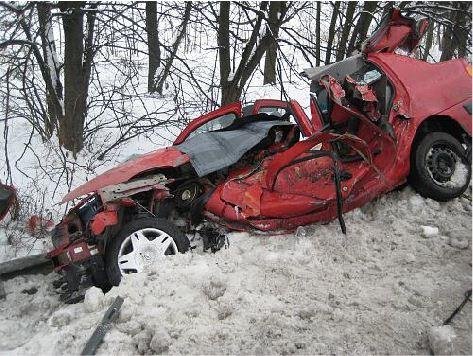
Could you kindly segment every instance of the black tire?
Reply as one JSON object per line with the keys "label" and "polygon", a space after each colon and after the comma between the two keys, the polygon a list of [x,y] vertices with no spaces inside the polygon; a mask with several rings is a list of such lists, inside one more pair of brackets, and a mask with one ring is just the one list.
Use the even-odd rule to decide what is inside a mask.
{"label": "black tire", "polygon": [[[466,151],[458,140],[449,134],[442,132],[431,132],[422,137],[412,149],[411,158],[411,169],[409,178],[409,182],[420,195],[442,202],[448,201],[457,197],[464,193],[468,187],[471,179],[471,165],[468,161]],[[467,170],[467,178],[463,184],[459,185],[455,185],[451,179],[458,166],[456,161],[461,160]]]}
{"label": "black tire", "polygon": [[189,250],[190,246],[189,240],[181,230],[170,222],[164,219],[148,217],[131,220],[130,222],[123,226],[117,235],[112,237],[111,238],[107,245],[105,255],[105,269],[111,285],[118,286],[121,280],[121,273],[118,264],[118,256],[122,242],[134,232],[144,228],[156,228],[168,234],[173,240],[179,252],[184,253]]}

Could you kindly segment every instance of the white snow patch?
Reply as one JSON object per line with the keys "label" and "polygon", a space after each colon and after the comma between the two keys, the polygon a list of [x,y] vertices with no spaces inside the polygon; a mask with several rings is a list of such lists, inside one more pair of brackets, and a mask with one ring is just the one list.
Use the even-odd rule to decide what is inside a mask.
{"label": "white snow patch", "polygon": [[446,186],[454,188],[458,188],[462,187],[467,183],[468,175],[468,167],[462,162],[458,159],[456,163],[454,172],[451,178],[447,183],[446,181]]}
{"label": "white snow patch", "polygon": [[440,326],[435,326],[430,329],[428,337],[430,347],[434,355],[450,355],[454,354],[454,341],[456,337],[455,331],[451,325],[444,325]]}

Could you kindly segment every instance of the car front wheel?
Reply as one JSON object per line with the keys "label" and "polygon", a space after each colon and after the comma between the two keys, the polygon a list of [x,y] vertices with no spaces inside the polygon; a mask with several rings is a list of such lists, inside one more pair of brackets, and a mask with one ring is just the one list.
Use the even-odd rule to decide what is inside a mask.
{"label": "car front wheel", "polygon": [[173,255],[186,252],[189,248],[190,244],[188,238],[178,228],[168,221],[164,219],[147,217],[134,220],[125,225],[116,236],[113,237],[106,249],[105,258],[107,275],[111,284],[115,286],[119,285],[122,275],[130,273],[139,273],[144,271],[146,267],[157,263],[168,255]]}
{"label": "car front wheel", "polygon": [[470,183],[471,175],[471,165],[468,160],[465,150],[459,141],[449,134],[442,132],[432,132],[425,135],[413,149],[411,157],[411,170],[409,179],[411,184],[417,192],[426,197],[439,201],[447,201],[457,197],[464,193]]}

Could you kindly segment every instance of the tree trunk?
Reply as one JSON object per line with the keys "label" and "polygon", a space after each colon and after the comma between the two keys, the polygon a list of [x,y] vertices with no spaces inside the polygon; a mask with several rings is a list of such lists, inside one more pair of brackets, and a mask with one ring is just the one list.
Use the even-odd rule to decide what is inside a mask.
{"label": "tree trunk", "polygon": [[276,84],[276,73],[277,51],[278,50],[277,43],[278,34],[279,30],[278,21],[278,15],[283,7],[285,7],[285,2],[276,1],[272,1],[269,6],[268,25],[271,35],[268,48],[266,52],[264,72],[264,84],[270,84],[268,83]]}
{"label": "tree trunk", "polygon": [[325,63],[326,65],[330,63],[330,59],[332,50],[332,45],[334,40],[335,34],[335,28],[338,17],[340,5],[341,4],[340,0],[333,3],[333,8],[331,20],[328,33],[328,38],[326,52]]}
{"label": "tree trunk", "polygon": [[217,40],[219,51],[220,82],[220,86],[222,91],[222,105],[233,101],[231,93],[231,80],[229,80],[229,76],[231,68],[230,65],[230,60],[229,27],[229,22],[230,2],[221,1],[218,20],[218,35]]}
{"label": "tree trunk", "polygon": [[149,59],[148,78],[148,92],[151,93],[156,91],[156,72],[160,65],[161,61],[161,56],[159,43],[158,39],[157,18],[157,2],[153,1],[146,1],[146,27],[148,46]]}
{"label": "tree trunk", "polygon": [[[442,52],[441,56],[440,61],[446,61],[452,59],[454,55],[454,53],[457,43],[454,38],[454,26],[459,19],[458,11],[451,10],[448,20],[451,24],[444,26],[442,41]],[[452,7],[457,8],[459,7],[455,6],[460,3],[455,3],[457,4],[452,4]]]}
{"label": "tree trunk", "polygon": [[[254,21],[253,29],[249,39],[246,44],[240,57],[240,61],[234,73],[230,76],[230,62],[231,58],[230,54],[229,37],[229,24],[230,2],[220,2],[220,12],[218,18],[218,38],[220,73],[220,85],[222,92],[222,106],[240,99],[244,87],[266,52],[270,44],[272,37],[271,31],[266,29],[264,36],[258,41],[261,32],[261,28],[266,12],[268,5],[268,1],[262,1],[260,5],[256,21]],[[286,6],[280,9],[280,14],[276,25],[279,29],[284,20],[289,7]]]}
{"label": "tree trunk", "polygon": [[322,2],[318,1],[316,7],[316,66],[319,66],[321,61],[320,54],[321,39],[320,38],[321,33],[320,28],[320,21],[321,7],[321,3]]}
{"label": "tree trunk", "polygon": [[162,96],[164,84],[170,72],[172,65],[174,59],[176,55],[180,44],[186,32],[187,26],[190,19],[190,14],[192,6],[192,2],[188,1],[187,0],[186,4],[184,16],[181,25],[179,33],[172,47],[171,53],[170,53],[168,58],[167,58],[165,66],[156,86],[156,91]]}
{"label": "tree trunk", "polygon": [[427,32],[425,45],[424,50],[424,54],[423,52],[422,59],[425,61],[427,61],[433,42],[434,25],[432,22],[429,26],[428,32]]}
{"label": "tree trunk", "polygon": [[366,6],[364,7],[365,11],[363,14],[365,17],[363,21],[362,22],[359,33],[359,42],[364,41],[367,37],[370,25],[372,21],[373,15],[374,15],[377,8],[377,1],[366,1],[365,4]]}
{"label": "tree trunk", "polygon": [[352,27],[352,22],[357,3],[353,1],[348,3],[347,9],[345,15],[345,23],[343,27],[342,33],[337,51],[336,57],[336,61],[344,60],[345,56],[347,43],[349,34]]}
{"label": "tree trunk", "polygon": [[458,22],[455,23],[457,30],[454,32],[457,34],[458,48],[458,57],[460,58],[467,57],[468,49],[470,47],[468,43],[469,31],[471,31],[471,17],[468,16],[468,14],[471,14],[471,2],[465,2],[464,1],[456,3],[461,12],[458,15]]}
{"label": "tree trunk", "polygon": [[60,144],[68,150],[72,152],[74,156],[83,148],[84,140],[84,125],[87,109],[87,97],[93,54],[92,46],[95,17],[93,10],[96,4],[88,8],[87,15],[87,34],[84,48],[84,25],[83,10],[84,2],[60,2],[59,5],[62,12],[65,45],[64,54],[64,88],[65,98],[64,102],[65,114],[63,119],[59,123],[59,138]]}
{"label": "tree trunk", "polygon": [[365,39],[373,16],[369,13],[373,13],[377,6],[377,1],[365,1],[364,3],[362,12],[359,17],[356,25],[349,42],[347,50],[347,55],[350,56],[355,49],[355,47],[357,44]]}
{"label": "tree trunk", "polygon": [[54,40],[51,17],[51,4],[46,2],[38,2],[36,5],[37,9],[39,28],[39,32],[44,61],[46,65],[46,69],[54,87],[54,92],[46,91],[46,98],[48,115],[44,119],[45,130],[47,138],[51,138],[54,130],[57,126],[58,120],[62,120],[63,112],[62,102],[63,96],[63,86],[60,79],[60,70],[56,52],[56,48]]}

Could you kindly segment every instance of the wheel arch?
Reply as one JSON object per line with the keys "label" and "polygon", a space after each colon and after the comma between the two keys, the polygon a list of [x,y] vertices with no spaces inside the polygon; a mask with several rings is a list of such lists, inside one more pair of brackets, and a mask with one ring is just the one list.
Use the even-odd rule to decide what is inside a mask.
{"label": "wheel arch", "polygon": [[[471,145],[471,137],[468,133],[462,126],[459,122],[450,116],[446,115],[432,115],[423,120],[421,124],[417,128],[413,141],[413,145],[417,144],[427,133],[434,132],[443,132],[447,133],[456,138],[459,142]],[[412,149],[411,152],[412,155]]]}

